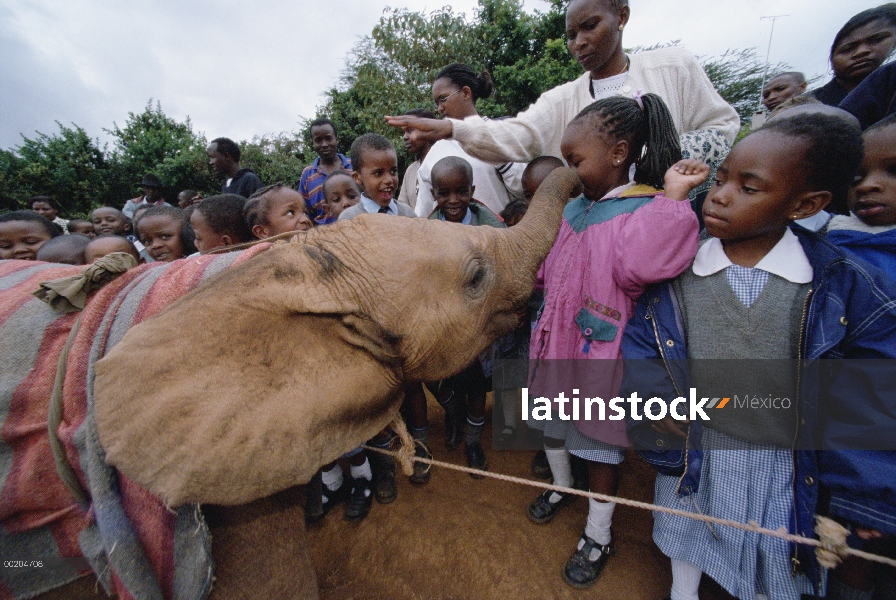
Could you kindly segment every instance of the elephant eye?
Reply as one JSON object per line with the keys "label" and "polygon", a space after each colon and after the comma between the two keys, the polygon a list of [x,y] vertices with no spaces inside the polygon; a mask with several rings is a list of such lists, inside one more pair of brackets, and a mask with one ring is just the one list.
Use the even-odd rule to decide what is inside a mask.
{"label": "elephant eye", "polygon": [[485,274],[485,269],[480,266],[474,271],[473,275],[468,283],[468,287],[473,288],[478,288],[481,284],[484,278]]}
{"label": "elephant eye", "polygon": [[467,279],[465,285],[466,291],[468,295],[475,298],[481,295],[484,282],[486,278],[487,272],[483,264],[479,260],[475,260],[468,266],[467,273]]}

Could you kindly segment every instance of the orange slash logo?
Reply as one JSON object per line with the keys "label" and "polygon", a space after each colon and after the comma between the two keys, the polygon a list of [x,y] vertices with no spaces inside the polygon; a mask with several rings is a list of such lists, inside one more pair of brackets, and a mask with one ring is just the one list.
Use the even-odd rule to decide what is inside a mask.
{"label": "orange slash logo", "polygon": [[730,400],[730,398],[727,397],[723,398],[713,398],[708,408],[715,408],[720,409],[725,407]]}

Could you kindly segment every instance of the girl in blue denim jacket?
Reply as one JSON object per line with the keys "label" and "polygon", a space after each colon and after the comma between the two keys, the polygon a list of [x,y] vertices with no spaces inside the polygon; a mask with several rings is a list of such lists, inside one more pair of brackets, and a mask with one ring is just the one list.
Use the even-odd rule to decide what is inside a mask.
{"label": "girl in blue denim jacket", "polygon": [[[642,398],[687,396],[692,387],[702,396],[724,395],[725,385],[738,378],[733,369],[713,369],[708,359],[738,359],[738,365],[757,363],[775,366],[760,382],[770,397],[789,399],[772,411],[761,399],[756,410],[708,410],[710,420],[687,422],[672,420],[631,422],[629,436],[645,457],[658,466],[656,502],[661,505],[813,536],[814,514],[821,511],[855,525],[862,536],[896,535],[896,454],[885,445],[896,433],[896,376],[888,363],[835,363],[841,366],[805,368],[806,361],[831,358],[876,359],[896,357],[896,288],[879,269],[849,256],[823,239],[790,223],[816,214],[832,201],[843,201],[863,156],[859,129],[835,115],[808,114],[781,119],[747,137],[734,148],[720,169],[702,210],[710,238],[701,247],[691,268],[673,281],[647,290],[627,327],[622,349],[627,365],[621,396],[636,391]],[[706,573],[737,598],[799,599],[801,594],[824,593],[824,579],[811,553],[773,538],[657,512],[653,539],[672,562],[672,600],[696,600],[701,574]],[[785,368],[799,360],[803,368]]]}

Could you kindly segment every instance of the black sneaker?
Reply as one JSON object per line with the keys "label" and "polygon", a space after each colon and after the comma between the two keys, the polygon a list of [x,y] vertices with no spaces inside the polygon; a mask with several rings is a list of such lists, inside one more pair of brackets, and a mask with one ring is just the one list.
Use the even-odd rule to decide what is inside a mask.
{"label": "black sneaker", "polygon": [[[546,490],[530,504],[527,511],[528,517],[531,521],[541,524],[551,521],[556,515],[560,509],[572,503],[578,497],[573,494],[554,492],[550,490]],[[562,497],[555,503],[550,502],[550,497],[555,493]]]}
{"label": "black sneaker", "polygon": [[542,479],[551,479],[552,475],[549,463],[544,449],[542,449],[537,452],[533,458],[531,469],[533,476]]}
{"label": "black sneaker", "polygon": [[382,504],[388,504],[395,500],[397,496],[397,491],[395,483],[395,462],[393,457],[375,452],[373,452],[371,458],[371,464],[373,472],[373,487],[377,501]]}
{"label": "black sneaker", "polygon": [[[474,442],[474,443],[466,445],[466,451],[468,467],[481,470],[487,470],[487,459],[480,442]],[[475,479],[480,479],[485,476],[478,474],[470,474],[471,477]]]}
{"label": "black sneaker", "polygon": [[[431,465],[424,463],[415,461],[413,465],[413,474],[409,477],[409,481],[413,484],[418,485],[426,484],[430,480]],[[425,443],[418,441],[415,444],[415,457],[428,459],[432,460],[432,455]]]}
{"label": "black sneaker", "polygon": [[[585,589],[593,585],[600,576],[608,558],[614,554],[612,543],[602,546],[583,533],[582,538],[585,542],[581,549],[576,550],[564,566],[562,574],[565,581],[571,586],[578,589]],[[595,561],[590,560],[591,551],[595,549],[600,551]]]}
{"label": "black sneaker", "polygon": [[[323,519],[334,506],[348,498],[352,488],[352,484],[349,477],[344,476],[341,486],[335,491],[331,490],[325,485],[321,485],[321,498],[320,509],[317,511],[310,511],[306,510],[305,524],[312,524],[318,522]],[[309,499],[308,505],[313,504]]]}
{"label": "black sneaker", "polygon": [[371,489],[372,482],[365,478],[353,479],[351,491],[347,500],[345,510],[345,519],[348,521],[357,522],[363,520],[369,513],[371,509],[373,495]]}

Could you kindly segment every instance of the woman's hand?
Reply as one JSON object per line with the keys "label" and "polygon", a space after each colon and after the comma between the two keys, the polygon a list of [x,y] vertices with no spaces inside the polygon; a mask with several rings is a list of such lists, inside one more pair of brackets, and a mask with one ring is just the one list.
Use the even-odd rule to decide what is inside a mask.
{"label": "woman's hand", "polygon": [[452,123],[448,120],[430,119],[408,115],[404,116],[386,116],[385,119],[391,126],[401,127],[404,131],[409,133],[410,140],[414,143],[427,142],[433,142],[450,138],[453,131]]}
{"label": "woman's hand", "polygon": [[683,159],[676,163],[664,175],[665,189],[663,195],[669,198],[680,201],[688,199],[688,192],[705,181],[709,174],[709,166],[701,161],[693,159]]}
{"label": "woman's hand", "polygon": [[882,532],[872,529],[864,527],[856,527],[855,530],[856,535],[861,539],[866,541],[876,539],[880,539],[886,537]]}

